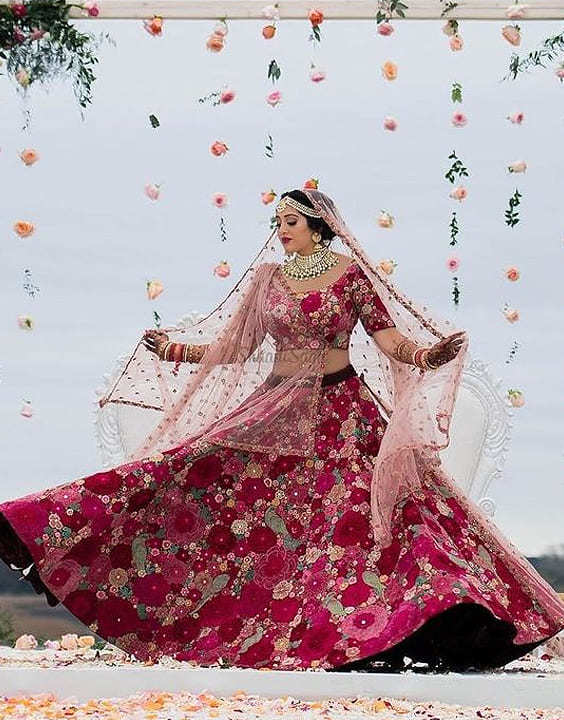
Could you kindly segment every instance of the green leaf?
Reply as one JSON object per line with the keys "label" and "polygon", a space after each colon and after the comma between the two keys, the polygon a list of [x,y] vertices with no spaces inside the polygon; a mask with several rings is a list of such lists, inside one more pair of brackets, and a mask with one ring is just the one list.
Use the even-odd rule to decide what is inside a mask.
{"label": "green leaf", "polygon": [[373,572],[369,571],[364,571],[362,575],[363,581],[377,592],[380,597],[383,591],[383,586],[380,580],[378,575]]}

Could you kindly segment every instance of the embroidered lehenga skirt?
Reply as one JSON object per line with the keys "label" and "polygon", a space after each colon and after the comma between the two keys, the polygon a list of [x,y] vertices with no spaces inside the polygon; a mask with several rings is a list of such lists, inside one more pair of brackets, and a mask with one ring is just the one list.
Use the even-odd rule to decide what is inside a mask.
{"label": "embroidered lehenga skirt", "polygon": [[460,669],[498,667],[536,647],[564,627],[564,604],[558,613],[539,602],[536,591],[544,584],[511,572],[504,561],[505,547],[492,540],[477,508],[454,487],[428,474],[424,487],[396,504],[393,520],[393,543],[380,551],[372,542],[369,497],[372,468],[386,424],[365,382],[351,366],[324,377],[316,419],[315,452],[310,458],[268,455],[217,446],[196,459],[187,445],[173,448],[125,473],[115,468],[0,505],[0,557],[17,568],[31,568],[25,578],[53,604],[60,602],[99,636],[144,660],[166,655],[203,665],[302,670],[312,668],[343,670],[366,667],[376,659],[400,668],[403,656],[441,668]]}

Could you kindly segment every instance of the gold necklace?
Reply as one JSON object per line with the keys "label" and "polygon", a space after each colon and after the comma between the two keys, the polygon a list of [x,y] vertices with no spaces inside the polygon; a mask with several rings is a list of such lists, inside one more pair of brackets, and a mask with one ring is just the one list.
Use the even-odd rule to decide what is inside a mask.
{"label": "gold necklace", "polygon": [[302,280],[317,277],[336,265],[339,261],[339,257],[328,247],[323,248],[308,255],[302,255],[295,253],[294,257],[290,260],[285,261],[282,270],[286,276],[298,280]]}

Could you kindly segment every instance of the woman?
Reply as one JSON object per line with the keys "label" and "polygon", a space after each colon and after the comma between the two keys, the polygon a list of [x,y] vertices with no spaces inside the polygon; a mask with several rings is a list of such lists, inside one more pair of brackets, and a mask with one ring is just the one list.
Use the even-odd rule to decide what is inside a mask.
{"label": "woman", "polygon": [[[193,327],[146,331],[101,406],[119,408],[129,462],[80,480],[0,505],[0,555],[53,604],[59,601],[100,636],[143,659],[167,655],[199,663],[275,669],[398,670],[420,661],[439,671],[498,667],[538,646],[564,627],[564,607],[556,593],[444,471],[437,452],[449,443],[450,421],[468,340],[405,298],[370,262],[325,194],[311,189],[284,193],[276,209],[276,232],[290,260],[278,264],[270,238],[233,292],[216,310]],[[333,252],[330,242],[339,236],[352,255]],[[368,366],[360,376],[351,361]]]}

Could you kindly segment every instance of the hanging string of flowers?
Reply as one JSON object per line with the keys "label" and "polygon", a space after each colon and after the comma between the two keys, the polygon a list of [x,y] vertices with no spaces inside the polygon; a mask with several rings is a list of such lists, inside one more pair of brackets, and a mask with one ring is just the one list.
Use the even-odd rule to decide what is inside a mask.
{"label": "hanging string of flowers", "polygon": [[[447,158],[453,161],[450,167],[445,174],[445,178],[452,184],[456,183],[456,178],[467,177],[469,176],[468,170],[457,156],[455,149]],[[456,211],[453,211],[449,225],[450,233],[450,241],[449,243],[452,247],[458,243],[457,236],[460,233]],[[456,199],[460,202],[467,197],[467,189],[460,184],[449,193],[450,198]],[[452,282],[452,297],[455,307],[459,306],[460,298],[460,289],[457,275],[454,275]],[[460,266],[460,259],[456,256],[450,256],[447,260],[447,268],[452,272],[456,272]],[[462,98],[462,89],[458,82],[456,92],[451,91],[451,98],[454,97],[453,102],[459,102]],[[466,121],[455,122],[453,116],[453,125],[461,127],[465,125]]]}
{"label": "hanging string of flowers", "polygon": [[[38,82],[44,85],[58,79],[71,76],[74,93],[82,110],[92,101],[92,86],[95,80],[93,69],[98,60],[93,51],[106,39],[115,46],[113,39],[105,32],[96,39],[93,35],[80,32],[68,19],[71,8],[78,8],[87,16],[96,17],[99,12],[96,2],[86,2],[82,4],[67,3],[63,0],[32,0],[0,6],[0,58],[6,61],[6,74],[16,80],[16,89],[26,97],[28,88]],[[84,115],[81,109],[82,120]]]}

